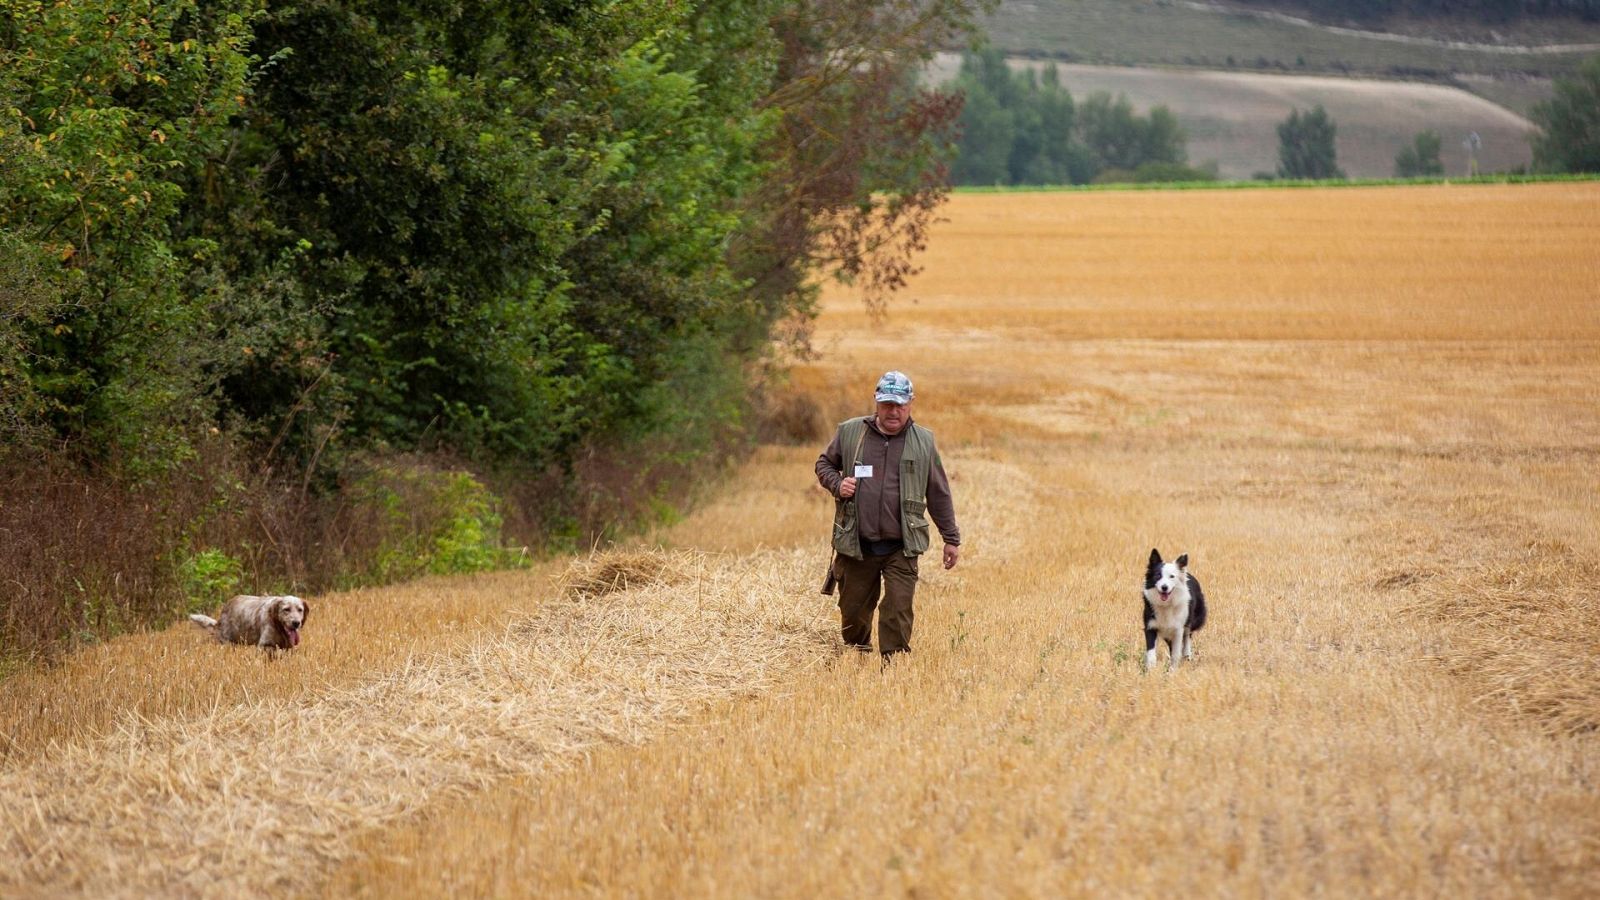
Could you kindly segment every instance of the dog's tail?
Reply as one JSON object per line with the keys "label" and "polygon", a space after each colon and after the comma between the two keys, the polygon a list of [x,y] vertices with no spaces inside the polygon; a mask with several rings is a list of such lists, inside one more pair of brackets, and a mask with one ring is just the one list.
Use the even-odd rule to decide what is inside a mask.
{"label": "dog's tail", "polygon": [[214,632],[219,624],[216,619],[200,614],[192,614],[188,617],[198,625],[206,630]]}

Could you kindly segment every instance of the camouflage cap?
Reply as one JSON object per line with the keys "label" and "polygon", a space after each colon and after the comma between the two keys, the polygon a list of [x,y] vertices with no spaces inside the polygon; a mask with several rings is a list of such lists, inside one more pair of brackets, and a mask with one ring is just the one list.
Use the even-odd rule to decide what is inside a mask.
{"label": "camouflage cap", "polygon": [[899,371],[891,371],[884,374],[879,380],[876,386],[875,397],[876,402],[890,402],[902,405],[910,402],[914,397],[912,383],[908,377]]}

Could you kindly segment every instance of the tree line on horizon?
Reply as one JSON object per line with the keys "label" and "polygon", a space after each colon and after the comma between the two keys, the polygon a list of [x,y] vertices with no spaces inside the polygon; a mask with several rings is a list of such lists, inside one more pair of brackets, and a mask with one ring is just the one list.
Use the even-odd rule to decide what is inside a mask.
{"label": "tree line on horizon", "polygon": [[952,181],[959,185],[1086,184],[1098,181],[1181,181],[1214,179],[1215,172],[1187,166],[1186,138],[1175,116],[1163,105],[1139,116],[1126,97],[1098,91],[1078,100],[1062,85],[1057,65],[1013,70],[1002,50],[987,48],[962,55],[960,68],[950,87],[963,96]]}
{"label": "tree line on horizon", "polygon": [[[1126,96],[1098,92],[1079,102],[1062,84],[1057,66],[1012,68],[1001,50],[988,49],[966,54],[951,86],[965,96],[952,176],[957,185],[981,186],[1207,181],[1217,178],[1214,164],[1195,168],[1187,163],[1186,134],[1168,108],[1157,105],[1142,117],[1135,112]],[[1556,80],[1553,98],[1537,105],[1530,116],[1541,130],[1531,137],[1535,173],[1600,172],[1600,56],[1588,58],[1574,77]],[[1256,173],[1256,180],[1286,179],[1309,180],[1345,178],[1337,160],[1335,121],[1320,104],[1308,109],[1294,109],[1277,127],[1279,164],[1275,172]],[[1401,178],[1443,176],[1442,136],[1425,128],[1395,155],[1394,176]]]}

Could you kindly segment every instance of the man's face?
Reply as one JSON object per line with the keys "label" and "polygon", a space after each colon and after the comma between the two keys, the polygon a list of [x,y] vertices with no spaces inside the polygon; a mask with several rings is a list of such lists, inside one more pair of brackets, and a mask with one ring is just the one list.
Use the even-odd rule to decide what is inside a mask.
{"label": "man's face", "polygon": [[876,407],[876,423],[880,431],[887,435],[897,435],[909,420],[911,403],[899,404],[891,402],[877,402]]}

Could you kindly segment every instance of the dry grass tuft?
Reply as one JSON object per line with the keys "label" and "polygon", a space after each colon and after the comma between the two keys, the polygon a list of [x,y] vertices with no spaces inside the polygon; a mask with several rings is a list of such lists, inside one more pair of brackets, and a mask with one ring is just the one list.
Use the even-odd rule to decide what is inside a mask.
{"label": "dry grass tuft", "polygon": [[1535,539],[1507,558],[1464,569],[1447,580],[1435,579],[1424,584],[1408,609],[1429,619],[1444,631],[1445,638],[1434,653],[1450,671],[1466,676],[1475,686],[1481,702],[1513,711],[1551,733],[1575,735],[1600,729],[1600,654],[1593,652],[1600,606],[1594,587],[1600,580],[1600,565],[1579,556],[1562,542]]}
{"label": "dry grass tuft", "polygon": [[592,552],[589,556],[573,560],[559,579],[560,588],[564,596],[577,599],[590,599],[621,591],[655,585],[679,583],[704,570],[706,560],[699,554],[685,551],[669,552],[664,549],[620,549]]}

